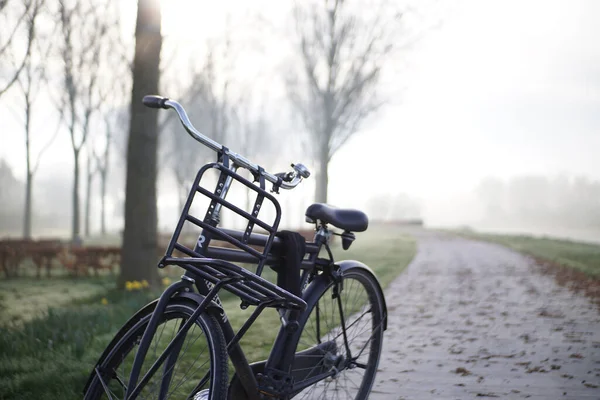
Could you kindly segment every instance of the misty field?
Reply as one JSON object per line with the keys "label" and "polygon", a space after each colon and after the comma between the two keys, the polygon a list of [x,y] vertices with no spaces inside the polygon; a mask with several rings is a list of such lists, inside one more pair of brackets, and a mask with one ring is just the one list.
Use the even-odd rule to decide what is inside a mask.
{"label": "misty field", "polygon": [[[98,278],[75,279],[62,277],[43,279],[21,278],[0,282],[0,399],[81,399],[81,391],[89,373],[101,352],[121,325],[139,308],[161,293],[141,290],[123,291],[116,290],[113,277],[107,276]],[[405,268],[415,255],[416,245],[413,239],[397,231],[381,229],[357,235],[357,239],[350,249],[344,252],[336,240],[334,252],[337,259],[357,259],[363,261],[375,270],[384,287]],[[266,310],[241,341],[249,360],[263,360],[269,351],[279,324],[278,314],[273,310]],[[224,303],[233,327],[240,327],[252,310],[241,311],[238,298],[224,296]]]}
{"label": "misty field", "polygon": [[469,238],[484,240],[500,244],[522,253],[580,271],[591,277],[600,278],[600,244],[585,243],[559,239],[555,239],[544,237],[540,238],[524,235],[503,235],[469,232],[461,231],[460,234]]}

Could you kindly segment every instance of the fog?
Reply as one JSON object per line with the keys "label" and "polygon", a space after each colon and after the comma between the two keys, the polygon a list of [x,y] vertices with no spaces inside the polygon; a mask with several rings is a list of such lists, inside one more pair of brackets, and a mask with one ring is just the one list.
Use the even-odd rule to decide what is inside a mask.
{"label": "fog", "polygon": [[[373,220],[397,220],[420,218],[430,227],[467,227],[489,231],[533,233],[600,242],[600,100],[600,50],[598,46],[600,5],[597,1],[462,1],[420,8],[411,24],[424,26],[419,39],[395,54],[382,78],[384,91],[389,100],[381,110],[367,119],[360,129],[331,160],[329,174],[329,204],[366,210]],[[206,53],[196,38],[202,33],[219,39],[225,20],[236,26],[230,38],[236,46],[245,48],[233,64],[238,85],[232,96],[248,93],[267,99],[264,112],[269,118],[270,142],[282,144],[271,151],[252,155],[254,160],[274,172],[286,169],[290,162],[303,162],[313,170],[317,167],[299,139],[303,126],[287,103],[281,71],[288,63],[286,20],[291,11],[277,2],[262,1],[255,9],[245,3],[230,1],[207,12],[181,18],[180,13],[189,2],[179,1],[176,8],[163,1],[166,11],[163,19],[165,76],[162,82],[167,97],[185,98],[186,78]],[[72,165],[67,132],[61,132],[41,162],[35,185],[34,236],[69,235]],[[0,98],[0,158],[4,163],[2,169],[0,234],[20,235],[25,174],[23,136],[14,92]],[[169,231],[179,214],[180,197],[167,160],[172,153],[172,134],[187,135],[171,125],[161,138],[162,158],[158,198],[160,230]],[[123,222],[124,149],[126,126],[122,126],[111,163],[110,191],[107,202],[109,230],[120,232]],[[285,226],[303,227],[303,210],[314,200],[314,178],[310,178],[292,193],[281,193]],[[51,105],[51,92],[42,95],[33,129],[38,138],[51,134],[58,119]],[[123,6],[123,30],[131,34],[135,18],[130,6]],[[202,163],[215,159],[202,151],[189,169],[190,180]],[[92,201],[92,232],[99,230],[98,200]],[[232,150],[243,153],[235,136],[223,139]],[[195,146],[191,138],[185,137],[180,146]],[[184,22],[195,17],[196,26]]]}
{"label": "fog", "polygon": [[[429,35],[411,55],[408,70],[403,78],[407,86],[395,107],[389,107],[382,117],[365,133],[354,138],[340,157],[334,161],[334,170],[344,178],[332,184],[336,194],[357,178],[369,193],[405,193],[420,200],[422,216],[428,225],[453,226],[468,225],[474,228],[567,236],[596,240],[600,237],[596,215],[600,206],[598,192],[565,184],[561,188],[574,198],[587,199],[583,209],[544,187],[537,190],[526,186],[522,196],[539,205],[547,219],[538,216],[522,219],[525,204],[503,198],[496,200],[504,206],[502,214],[496,214],[482,204],[481,185],[490,180],[500,180],[507,188],[531,178],[553,182],[589,181],[589,187],[597,187],[600,176],[600,161],[596,154],[600,144],[600,83],[597,72],[600,61],[600,50],[596,45],[600,30],[593,17],[600,11],[600,4],[592,1],[560,2],[534,2],[462,2],[447,15],[441,28]],[[355,165],[354,154],[368,154],[369,168],[352,174],[344,174],[345,165]],[[377,179],[372,178],[375,171],[379,174]]]}

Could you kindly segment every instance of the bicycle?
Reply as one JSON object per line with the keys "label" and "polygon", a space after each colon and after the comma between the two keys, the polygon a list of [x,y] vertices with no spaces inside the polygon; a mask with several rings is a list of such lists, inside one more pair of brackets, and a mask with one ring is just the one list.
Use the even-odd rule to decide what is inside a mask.
{"label": "bicycle", "polygon": [[[373,270],[358,261],[335,262],[329,244],[332,234],[340,235],[344,250],[355,240],[354,232],[366,231],[368,224],[367,216],[360,211],[338,209],[319,203],[309,206],[306,212],[306,221],[315,224],[314,242],[307,242],[296,232],[278,231],[282,211],[274,195],[281,189],[292,189],[311,174],[302,164],[293,164],[290,172],[273,174],[197,131],[190,122],[183,107],[175,101],[157,96],[145,96],[142,103],[151,108],[174,109],[186,131],[196,140],[217,152],[217,161],[205,165],[199,170],[166,251],[158,266],[176,265],[186,270],[180,281],[171,284],[159,298],[139,310],[117,333],[98,360],[84,388],[85,399],[183,398],[196,400],[322,398],[331,393],[338,398],[366,399],[371,391],[380,358],[384,332],[387,327],[387,311],[384,295]],[[240,340],[266,307],[275,308],[279,314],[280,328],[267,360],[249,363],[240,344]],[[256,307],[237,333],[232,327],[218,295],[223,289],[241,299],[241,308]],[[233,184],[241,185],[256,196],[252,210],[244,210],[225,199]],[[223,209],[241,217],[246,225],[245,230],[226,229],[218,226]],[[190,224],[201,231],[193,248],[182,243],[182,230]],[[190,213],[197,195],[208,203],[204,219],[197,218]],[[213,190],[208,190],[202,184],[207,171],[217,172]],[[270,267],[277,273],[277,285],[261,276],[265,265]],[[237,173],[240,168],[251,171],[254,183]],[[259,212],[269,203],[274,210],[271,216]],[[234,263],[256,264],[255,273]],[[230,381],[228,375],[228,359],[236,370]],[[343,233],[335,233],[328,225],[339,228]],[[271,193],[266,190],[267,181],[273,185]],[[228,247],[211,244],[228,243]],[[254,232],[260,227],[265,233]]]}

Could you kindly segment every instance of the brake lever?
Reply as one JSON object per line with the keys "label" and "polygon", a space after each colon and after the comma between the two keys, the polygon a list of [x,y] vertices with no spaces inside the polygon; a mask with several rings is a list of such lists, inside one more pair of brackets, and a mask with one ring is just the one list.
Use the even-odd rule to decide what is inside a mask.
{"label": "brake lever", "polygon": [[291,182],[294,178],[295,173],[294,172],[290,172],[284,173],[286,172],[279,172],[281,173],[277,173],[274,175],[282,179],[282,181],[287,182]]}

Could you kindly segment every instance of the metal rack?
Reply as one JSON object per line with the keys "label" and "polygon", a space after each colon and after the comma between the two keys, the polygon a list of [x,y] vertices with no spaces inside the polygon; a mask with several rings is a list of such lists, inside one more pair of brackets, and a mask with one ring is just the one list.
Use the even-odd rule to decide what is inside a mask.
{"label": "metal rack", "polygon": [[[237,173],[235,169],[229,168],[227,160],[223,162],[207,164],[198,171],[177,225],[164,256],[158,266],[177,265],[214,285],[223,280],[230,281],[222,287],[236,295],[249,305],[303,309],[307,306],[303,300],[260,276],[268,259],[273,260],[271,250],[281,218],[281,208],[275,197],[265,190],[264,178],[259,173],[257,177],[258,184],[254,184]],[[225,195],[233,182],[238,182],[257,194],[251,212],[243,210],[225,199]],[[240,216],[247,221],[245,229],[235,234],[230,230],[218,227],[220,211],[224,208]],[[202,234],[207,240],[198,244],[192,249],[181,242],[181,234],[185,223],[190,223],[202,229]],[[190,209],[197,195],[209,198],[210,202],[203,220],[191,214]],[[202,180],[208,170],[216,170],[219,174],[215,189],[211,191],[202,186]],[[259,218],[264,202],[269,202],[274,206],[275,215],[271,223]],[[251,261],[257,265],[256,273],[228,261],[240,259]],[[230,243],[235,249],[222,249],[209,246],[212,239]],[[261,236],[260,243],[264,244],[262,252],[249,244],[256,242],[256,236]],[[267,233],[263,235],[252,234],[257,225]],[[175,250],[185,255],[184,257],[174,257]],[[210,259],[206,254],[215,255]]]}

